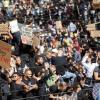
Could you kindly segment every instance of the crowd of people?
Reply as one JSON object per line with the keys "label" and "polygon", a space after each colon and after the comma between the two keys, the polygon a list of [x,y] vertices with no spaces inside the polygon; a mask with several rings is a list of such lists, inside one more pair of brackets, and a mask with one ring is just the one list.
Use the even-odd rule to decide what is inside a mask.
{"label": "crowd of people", "polygon": [[[86,27],[87,24],[96,22],[100,21],[99,12],[100,14],[100,9],[93,9],[92,2],[91,0],[47,0],[11,0],[11,5],[8,7],[4,7],[2,3],[0,5],[0,24],[5,23],[9,21],[17,19],[18,23],[24,24],[28,26],[34,28],[32,27],[38,26],[42,30],[43,30],[42,34],[37,33],[40,40],[40,44],[36,46],[27,45],[22,43],[21,36],[21,31],[11,33],[10,27],[9,30],[8,38],[4,35],[0,33],[0,40],[8,43],[13,46],[11,47],[12,52],[10,62],[10,68],[5,68],[0,65],[0,100],[100,100],[100,61],[100,37],[94,38],[91,36],[91,32],[88,31]],[[56,23],[59,19],[62,23],[62,29],[56,29]],[[45,34],[46,31],[49,34]]]}

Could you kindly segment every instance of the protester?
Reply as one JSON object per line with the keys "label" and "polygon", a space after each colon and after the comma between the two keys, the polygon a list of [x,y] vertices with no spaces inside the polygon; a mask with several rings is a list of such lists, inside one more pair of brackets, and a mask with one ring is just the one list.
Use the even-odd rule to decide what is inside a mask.
{"label": "protester", "polygon": [[[97,10],[93,8],[92,3],[91,5],[91,0],[76,0],[78,1],[70,0],[11,0],[9,7],[5,7],[0,4],[0,25],[3,24],[8,23],[8,27],[7,31],[9,34],[4,35],[0,28],[0,40],[4,41],[4,43],[8,43],[11,47],[11,55],[9,64],[6,68],[0,64],[0,100],[99,100],[100,98],[99,96],[100,92],[99,88],[100,82],[99,83],[100,50],[99,42],[100,37],[94,39],[91,34],[87,29],[86,25],[90,23],[96,22],[100,19],[98,14],[100,13],[100,9]],[[18,29],[16,32],[12,32],[12,27],[16,30],[16,26],[11,26],[10,21],[16,21],[17,19]],[[2,53],[5,54],[0,47],[0,57]],[[3,29],[4,32],[7,29]],[[61,26],[59,23],[60,20]],[[6,63],[6,58],[5,61]]]}

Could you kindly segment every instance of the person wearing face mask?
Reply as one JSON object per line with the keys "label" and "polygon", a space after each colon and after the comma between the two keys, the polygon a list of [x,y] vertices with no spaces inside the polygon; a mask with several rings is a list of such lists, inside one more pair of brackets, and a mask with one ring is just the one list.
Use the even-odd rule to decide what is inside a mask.
{"label": "person wearing face mask", "polygon": [[[26,69],[24,75],[22,79],[22,82],[26,85],[23,85],[23,89],[26,97],[30,97],[37,96],[37,92],[38,86],[35,79],[31,76],[34,76],[32,75],[32,71],[30,69]],[[30,99],[26,99],[29,100],[33,100],[31,97]],[[37,98],[34,98],[34,100],[37,100]]]}

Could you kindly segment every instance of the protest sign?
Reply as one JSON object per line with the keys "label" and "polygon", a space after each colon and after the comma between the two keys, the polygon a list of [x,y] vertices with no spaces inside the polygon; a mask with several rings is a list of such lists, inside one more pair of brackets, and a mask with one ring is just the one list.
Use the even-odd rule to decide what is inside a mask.
{"label": "protest sign", "polygon": [[18,22],[17,20],[12,20],[14,21],[10,21],[9,24],[11,28],[11,32],[14,33],[19,31]]}
{"label": "protest sign", "polygon": [[87,27],[87,30],[91,31],[98,30],[100,26],[100,22],[97,23],[89,24],[85,27]]}
{"label": "protest sign", "polygon": [[25,26],[24,25],[21,29],[21,37],[22,43],[28,45],[32,45],[33,32],[32,28]]}
{"label": "protest sign", "polygon": [[10,2],[8,1],[10,0],[3,0],[3,3],[4,7],[9,7]]}
{"label": "protest sign", "polygon": [[91,31],[91,37],[95,38],[96,37],[100,37],[100,31],[96,30],[95,31]]}
{"label": "protest sign", "polygon": [[100,0],[93,0],[93,4],[100,4]]}
{"label": "protest sign", "polygon": [[87,26],[87,30],[90,31],[91,35],[91,37],[95,38],[96,37],[100,37],[100,22],[97,23],[92,24],[88,24]]}
{"label": "protest sign", "polygon": [[8,23],[2,23],[4,24],[0,24],[0,34],[8,34],[9,30]]}
{"label": "protest sign", "polygon": [[10,63],[11,53],[11,45],[8,44],[0,40],[0,66],[4,68],[9,68],[10,67]]}
{"label": "protest sign", "polygon": [[21,39],[22,43],[28,45],[32,45],[32,37],[30,37],[26,35],[21,35]]}
{"label": "protest sign", "polygon": [[92,31],[92,30],[96,30],[95,26],[95,22],[94,24],[88,24],[87,26],[87,30]]}
{"label": "protest sign", "polygon": [[60,21],[56,21],[56,29],[62,29],[62,22]]}
{"label": "protest sign", "polygon": [[99,9],[100,7],[100,0],[93,0],[93,5],[94,9]]}
{"label": "protest sign", "polygon": [[40,44],[40,39],[36,36],[34,36],[33,39],[32,46],[34,47],[38,47]]}
{"label": "protest sign", "polygon": [[22,33],[22,28],[25,27],[25,24],[18,23],[18,26],[21,33]]}
{"label": "protest sign", "polygon": [[22,34],[23,35],[32,36],[33,32],[33,29],[27,26],[23,26],[21,30]]}

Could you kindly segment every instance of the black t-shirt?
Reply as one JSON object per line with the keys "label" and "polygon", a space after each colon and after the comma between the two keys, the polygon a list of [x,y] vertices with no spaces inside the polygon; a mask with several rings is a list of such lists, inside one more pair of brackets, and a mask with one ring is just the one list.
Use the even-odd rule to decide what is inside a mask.
{"label": "black t-shirt", "polygon": [[23,78],[22,80],[25,84],[29,86],[32,85],[36,84],[36,80],[34,79],[30,79],[26,80]]}
{"label": "black t-shirt", "polygon": [[65,66],[67,65],[67,61],[65,57],[63,56],[59,57],[52,58],[52,65],[53,63],[56,67],[57,71],[58,74],[63,75],[66,69]]}
{"label": "black t-shirt", "polygon": [[12,95],[13,100],[15,98],[16,99],[24,97],[24,93],[21,85],[19,84],[15,84],[17,83],[13,82],[9,85],[11,86],[11,90],[12,92],[13,90]]}
{"label": "black t-shirt", "polygon": [[[25,80],[23,77],[22,82],[23,82],[27,85],[31,87],[31,85],[35,85],[36,84],[36,80],[35,79],[31,79]],[[37,96],[37,90],[34,90],[34,89],[30,91],[25,93],[26,97],[30,97]]]}
{"label": "black t-shirt", "polygon": [[32,73],[36,75],[38,77],[42,70],[43,66],[41,65],[34,64],[31,70],[32,70]]}

